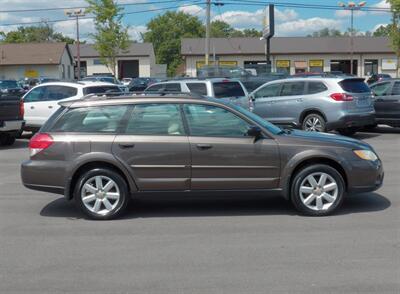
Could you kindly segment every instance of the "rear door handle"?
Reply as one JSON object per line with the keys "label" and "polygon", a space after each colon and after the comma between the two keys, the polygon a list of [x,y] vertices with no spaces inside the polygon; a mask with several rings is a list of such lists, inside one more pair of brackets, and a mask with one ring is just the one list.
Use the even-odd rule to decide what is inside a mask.
{"label": "rear door handle", "polygon": [[208,144],[197,144],[196,147],[200,150],[207,150],[212,148],[212,145]]}
{"label": "rear door handle", "polygon": [[35,107],[33,106],[31,106],[30,109],[35,109]]}
{"label": "rear door handle", "polygon": [[119,147],[123,149],[127,149],[132,148],[136,145],[132,143],[119,143]]}
{"label": "rear door handle", "polygon": [[48,108],[51,109],[54,107],[50,105],[49,104]]}
{"label": "rear door handle", "polygon": [[300,102],[304,101],[303,100],[303,98],[299,98],[295,101]]}

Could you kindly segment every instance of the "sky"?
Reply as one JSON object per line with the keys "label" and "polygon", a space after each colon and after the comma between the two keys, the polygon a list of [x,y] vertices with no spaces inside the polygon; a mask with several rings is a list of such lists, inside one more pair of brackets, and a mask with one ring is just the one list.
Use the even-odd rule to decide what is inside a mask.
{"label": "sky", "polygon": [[[264,7],[263,3],[268,2],[276,3],[275,14],[275,26],[276,36],[304,36],[320,29],[327,27],[344,31],[350,27],[350,12],[339,8],[337,0],[217,0],[213,2],[220,2],[223,6],[212,6],[212,19],[223,20],[238,29],[254,28],[261,31],[264,15]],[[166,9],[185,12],[196,16],[205,23],[205,0],[180,0],[176,1],[166,0],[117,0],[119,4],[123,5],[125,14],[123,21],[125,25],[129,26],[129,31],[131,38],[140,41],[140,33],[146,32],[146,24],[160,13],[164,13]],[[24,12],[15,10],[65,8],[74,7],[87,7],[86,0],[0,0],[0,30],[7,32],[16,28],[18,24],[42,21],[67,20],[63,10],[35,11]],[[361,10],[354,13],[354,28],[362,32],[369,31],[373,32],[378,26],[390,23],[390,13],[379,11],[365,11]],[[75,22],[71,20],[52,23],[54,29],[75,39]],[[93,33],[93,19],[80,19],[81,38],[90,41],[90,33]],[[337,7],[339,10],[327,9],[317,9],[294,7],[283,7],[284,3],[316,5],[327,5]],[[385,0],[368,0],[366,7],[383,8],[390,8]]]}

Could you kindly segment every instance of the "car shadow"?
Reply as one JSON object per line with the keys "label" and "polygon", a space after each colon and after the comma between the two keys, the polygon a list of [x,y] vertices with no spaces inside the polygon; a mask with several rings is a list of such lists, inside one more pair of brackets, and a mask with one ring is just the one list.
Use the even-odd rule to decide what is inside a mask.
{"label": "car shadow", "polygon": [[[149,218],[170,217],[206,217],[229,216],[248,216],[271,215],[299,215],[291,204],[280,196],[276,196],[244,198],[235,197],[232,199],[223,198],[215,199],[206,198],[202,199],[165,199],[165,196],[153,196],[148,199],[137,199],[131,202],[127,211],[121,219]],[[353,195],[348,196],[342,206],[334,216],[358,213],[373,212],[381,211],[390,207],[391,203],[386,197],[376,193],[367,193],[363,194]],[[75,206],[72,202],[68,202],[63,198],[59,198],[47,204],[40,212],[40,216],[51,217],[58,217],[72,219],[87,219]]]}
{"label": "car shadow", "polygon": [[7,150],[22,149],[26,149],[28,146],[29,141],[27,140],[25,140],[17,139],[13,145],[9,146],[1,146],[0,144],[0,151],[3,150]]}

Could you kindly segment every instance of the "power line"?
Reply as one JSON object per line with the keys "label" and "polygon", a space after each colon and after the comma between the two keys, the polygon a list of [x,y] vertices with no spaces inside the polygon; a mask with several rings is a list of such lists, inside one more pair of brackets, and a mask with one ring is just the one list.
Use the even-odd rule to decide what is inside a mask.
{"label": "power line", "polygon": [[[191,6],[202,3],[202,1],[197,1],[190,3],[177,6],[174,6],[159,8],[150,9],[138,11],[127,12],[119,14],[117,15],[121,16],[134,14],[150,12],[161,11],[180,8],[180,7],[184,7]],[[70,19],[66,19],[46,20],[44,19],[40,21],[28,22],[16,23],[12,23],[0,24],[0,27],[9,26],[16,26],[33,25],[45,23],[56,23],[70,21]],[[94,19],[94,17],[81,17],[80,20],[85,19]]]}
{"label": "power line", "polygon": [[[16,13],[35,12],[56,11],[59,10],[80,9],[85,9],[90,7],[88,6],[76,6],[74,7],[62,7],[46,8],[26,9],[5,10],[0,10],[0,13]],[[117,4],[117,6],[133,6],[142,5],[144,6],[154,4],[161,4],[177,2],[182,2],[186,0],[165,0],[163,1],[153,1],[137,3],[131,3]]]}

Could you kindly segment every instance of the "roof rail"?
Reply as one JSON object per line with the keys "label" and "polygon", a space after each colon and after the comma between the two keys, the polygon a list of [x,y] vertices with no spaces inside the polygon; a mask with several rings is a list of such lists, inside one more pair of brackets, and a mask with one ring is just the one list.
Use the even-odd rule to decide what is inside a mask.
{"label": "roof rail", "polygon": [[92,94],[88,94],[81,98],[83,100],[89,100],[108,99],[124,97],[144,97],[142,96],[149,97],[158,97],[163,96],[161,97],[176,96],[182,96],[199,99],[205,98],[206,96],[196,93],[185,92],[177,91],[170,91],[144,92],[117,92],[112,91],[108,92],[95,94],[91,93]]}

